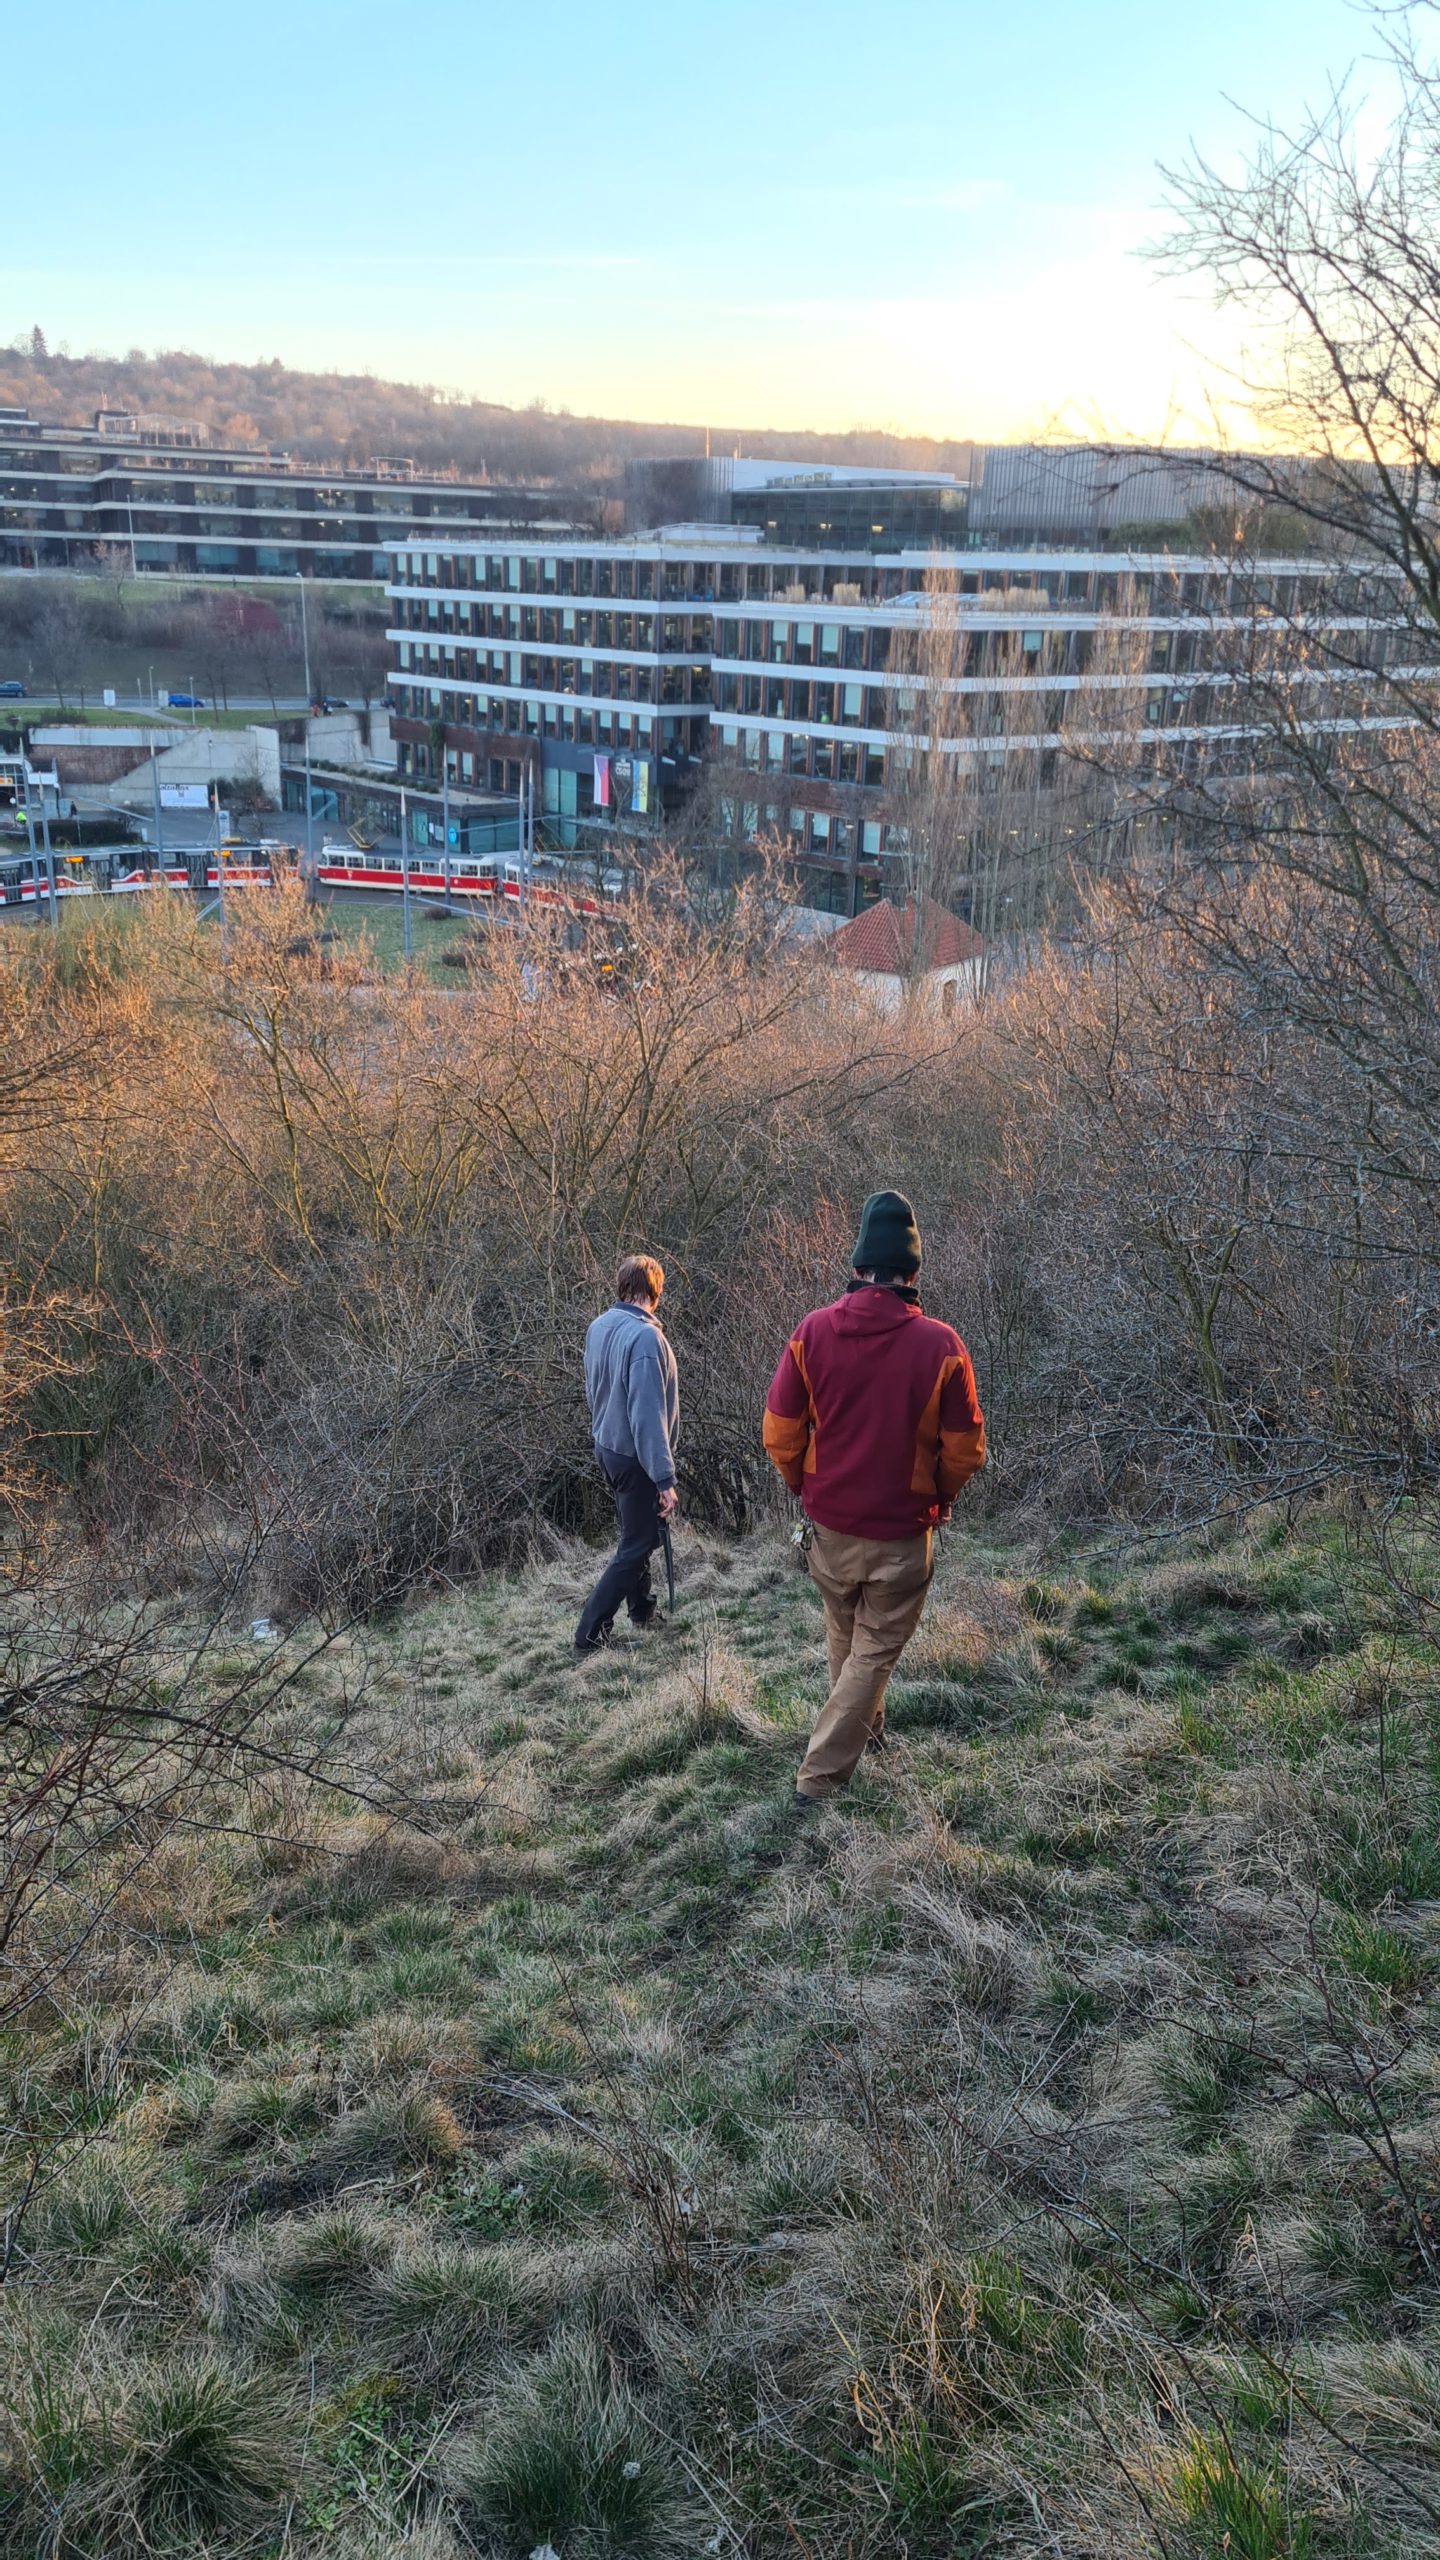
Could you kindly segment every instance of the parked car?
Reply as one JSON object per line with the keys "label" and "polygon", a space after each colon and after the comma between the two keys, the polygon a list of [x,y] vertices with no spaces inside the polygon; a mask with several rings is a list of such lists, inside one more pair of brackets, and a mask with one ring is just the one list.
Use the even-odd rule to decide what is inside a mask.
{"label": "parked car", "polygon": [[167,699],[169,708],[193,708],[197,709],[207,707],[205,698],[187,693],[172,690],[168,694]]}
{"label": "parked car", "polygon": [[0,699],[18,700],[27,698],[27,690],[23,682],[17,679],[0,681]]}

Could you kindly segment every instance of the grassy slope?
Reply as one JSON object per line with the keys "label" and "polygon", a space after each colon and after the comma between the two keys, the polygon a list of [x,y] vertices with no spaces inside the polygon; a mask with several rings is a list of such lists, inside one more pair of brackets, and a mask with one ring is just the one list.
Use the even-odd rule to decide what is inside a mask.
{"label": "grassy slope", "polygon": [[1433,1660],[1377,1628],[1328,1536],[1103,1573],[1050,1569],[952,1540],[926,1622],[891,1690],[896,1749],[865,1766],[849,1799],[796,1831],[787,1803],[821,1664],[816,1600],[768,1540],[729,1551],[684,1533],[681,1623],[632,1656],[575,1668],[567,1646],[585,1555],[428,1605],[304,1675],[295,1730],[365,1669],[371,1728],[454,1812],[447,1838],[401,1837],[277,1786],[262,1851],[235,1840],[167,1850],[81,2003],[12,2057],[14,2113],[89,2106],[93,2132],[36,2209],[5,2319],[18,2413],[4,2442],[5,2554],[40,2554],[57,2504],[74,2550],[413,2552],[890,2555],[1374,2555],[1440,2552],[1440,2363],[1435,2355],[1437,1710]]}
{"label": "grassy slope", "polygon": [[[378,896],[363,902],[341,896],[324,900],[324,925],[348,943],[364,942],[375,966],[387,972],[404,967],[402,907],[398,894],[386,901]],[[428,905],[417,896],[412,901],[412,944],[415,961],[434,982],[453,991],[465,988],[464,972],[442,966],[442,954],[449,943],[466,934],[469,920],[464,911],[448,916],[437,906]]]}
{"label": "grassy slope", "polygon": [[[24,719],[95,716],[105,687],[118,690],[117,718],[136,719],[151,703],[151,688],[198,692],[211,700],[215,670],[197,637],[170,640],[125,633],[84,646],[66,675],[66,709],[61,713],[53,690],[54,674],[34,633],[11,629],[5,608],[16,592],[0,584],[0,679],[17,678],[28,684],[30,699],[18,704],[0,703],[0,719],[23,713]],[[172,579],[154,574],[114,584],[73,573],[66,578],[66,590],[83,603],[132,612],[213,604],[234,596],[259,598],[296,626],[277,638],[269,663],[280,703],[303,703],[305,682],[295,579]],[[358,599],[373,607],[380,599],[381,587],[306,581],[306,596],[313,627],[327,611],[353,612]],[[229,693],[264,699],[267,681],[255,662],[238,666],[229,676]],[[271,716],[268,709],[247,714],[251,719]],[[330,690],[345,691],[337,678]]]}
{"label": "grassy slope", "polygon": [[[387,904],[377,897],[365,902],[341,897],[321,900],[319,930],[335,932],[346,946],[362,946],[366,964],[387,973],[404,968],[403,923],[398,896]],[[414,963],[432,983],[454,994],[465,991],[465,972],[444,966],[443,953],[450,943],[466,934],[468,920],[462,913],[450,917],[416,899],[413,903],[412,936]],[[31,929],[36,921],[33,906],[0,911],[0,928]],[[118,899],[116,921],[123,930],[143,928],[144,912]],[[0,848],[13,854],[17,845],[0,834]],[[62,906],[63,928],[79,910]],[[218,931],[212,900],[209,920]],[[25,849],[23,836],[17,849]]]}

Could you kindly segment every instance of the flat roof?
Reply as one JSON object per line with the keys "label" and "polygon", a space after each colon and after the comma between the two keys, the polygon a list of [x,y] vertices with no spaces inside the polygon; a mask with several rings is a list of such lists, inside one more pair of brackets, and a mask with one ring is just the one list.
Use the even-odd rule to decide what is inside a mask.
{"label": "flat roof", "polygon": [[[396,558],[411,553],[487,554],[551,554],[557,557],[597,559],[692,558],[785,566],[928,569],[937,561],[958,576],[998,570],[1122,574],[1128,571],[1162,571],[1168,574],[1224,574],[1231,566],[1221,555],[1171,552],[1094,551],[1058,545],[1045,549],[1032,545],[942,551],[919,546],[892,551],[840,551],[818,544],[795,548],[738,539],[739,529],[724,525],[712,527],[663,527],[641,535],[541,541],[541,526],[521,536],[487,537],[483,529],[466,530],[464,540],[425,534],[377,545]],[[1315,557],[1284,554],[1258,557],[1247,563],[1247,574],[1269,576],[1330,574],[1346,564]]]}

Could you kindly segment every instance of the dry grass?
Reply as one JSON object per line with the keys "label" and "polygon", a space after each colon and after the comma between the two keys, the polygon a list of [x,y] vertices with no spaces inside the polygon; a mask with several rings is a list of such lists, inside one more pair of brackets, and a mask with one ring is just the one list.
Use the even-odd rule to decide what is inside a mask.
{"label": "dry grass", "polygon": [[[1440,2550],[1440,2338],[1434,2311],[1440,2166],[1436,1665],[1414,1641],[1380,1636],[1325,1530],[1200,1559],[1085,1573],[952,1541],[925,1624],[893,1684],[893,1751],[799,1834],[786,1802],[824,1659],[815,1597],[769,1542],[688,1544],[680,1620],[636,1654],[574,1666],[568,1636],[591,1558],[567,1544],[521,1575],[428,1601],[367,1642],[366,1747],[427,1776],[430,1826],[384,1823],[301,1784],[284,1844],[182,1836],[134,1881],[65,1994],[5,2052],[10,2187],[40,2168],[4,2292],[0,2555],[97,2560],[120,2548],[369,2560],[726,2554],[996,2560],[1419,2560]],[[341,1644],[278,1709],[300,1740],[355,1670]]]}

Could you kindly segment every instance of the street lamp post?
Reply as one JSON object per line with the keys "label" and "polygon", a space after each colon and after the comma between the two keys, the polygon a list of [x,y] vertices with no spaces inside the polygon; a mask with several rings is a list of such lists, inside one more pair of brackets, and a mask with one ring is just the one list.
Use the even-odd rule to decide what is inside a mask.
{"label": "street lamp post", "polygon": [[212,785],[211,796],[213,805],[219,927],[222,967],[227,965],[229,956],[228,919],[225,892],[225,857],[220,826],[220,809],[217,784]]}
{"label": "street lamp post", "polygon": [[408,826],[405,789],[403,784],[400,791],[400,815],[403,949],[407,962],[413,955],[413,945],[410,900]]}
{"label": "street lamp post", "polygon": [[308,618],[304,574],[297,569],[296,575],[299,588],[302,625],[302,644],[304,664],[305,708],[307,719],[313,700],[308,643]]}
{"label": "street lamp post", "polygon": [[58,911],[55,866],[42,783],[41,800],[41,823],[44,846],[48,899],[49,918],[52,928],[58,924]]}
{"label": "street lamp post", "polygon": [[24,793],[24,812],[32,875],[32,885],[38,907],[40,876],[38,847],[31,803],[28,765],[21,764]]}

